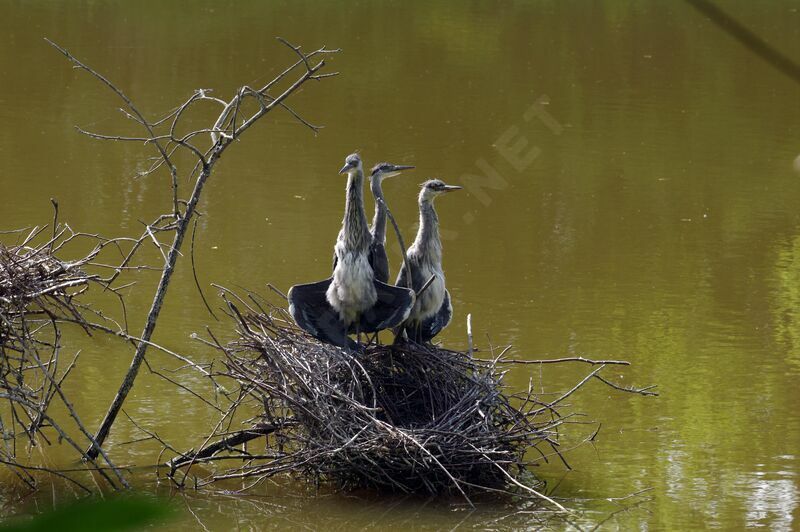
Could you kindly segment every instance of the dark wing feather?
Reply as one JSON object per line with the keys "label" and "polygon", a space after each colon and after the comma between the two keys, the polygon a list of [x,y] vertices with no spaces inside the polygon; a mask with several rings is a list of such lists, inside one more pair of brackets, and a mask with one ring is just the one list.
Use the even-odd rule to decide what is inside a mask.
{"label": "dark wing feather", "polygon": [[[359,330],[363,333],[370,333],[398,326],[407,318],[413,307],[415,300],[414,292],[408,289],[389,285],[379,281],[374,281],[378,298],[376,304],[361,315]],[[355,327],[351,327],[351,333],[355,332]]]}
{"label": "dark wing feather", "polygon": [[[338,263],[338,257],[336,253],[336,249],[335,246],[333,251],[332,268],[332,272],[334,271]],[[337,243],[344,238],[344,228],[342,227],[339,232],[337,236],[337,240],[336,241]]]}
{"label": "dark wing feather", "polygon": [[441,306],[438,312],[432,316],[422,321],[419,327],[419,339],[424,342],[429,342],[451,322],[453,311],[449,291],[445,290],[445,295]]}
{"label": "dark wing feather", "polygon": [[383,283],[389,283],[389,264],[387,255],[384,244],[376,240],[373,240],[369,249],[369,262],[373,269],[375,279]]}
{"label": "dark wing feather", "polygon": [[332,280],[329,278],[323,281],[313,283],[296,285],[291,288],[288,293],[289,311],[298,326],[319,340],[342,347],[356,348],[356,343],[346,336],[344,323],[340,319],[338,314],[328,302],[325,294]]}
{"label": "dark wing feather", "polygon": [[395,284],[398,286],[408,287],[416,291],[422,287],[428,279],[423,279],[420,273],[420,269],[418,263],[413,255],[410,255],[406,258],[408,263],[411,268],[411,274],[410,285],[406,277],[406,261],[403,262]]}

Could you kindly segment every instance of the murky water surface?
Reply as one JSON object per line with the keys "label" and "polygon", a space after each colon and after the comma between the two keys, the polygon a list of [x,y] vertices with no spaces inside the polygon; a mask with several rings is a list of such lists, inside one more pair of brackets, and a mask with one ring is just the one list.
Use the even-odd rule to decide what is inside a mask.
{"label": "murky water surface", "polygon": [[[344,49],[331,63],[341,77],[306,89],[291,102],[310,121],[326,125],[317,136],[279,112],[256,127],[225,156],[204,195],[195,255],[202,281],[264,290],[268,281],[280,287],[326,277],[343,205],[343,179],[336,174],[345,155],[358,148],[369,163],[381,160],[416,165],[419,170],[386,183],[386,194],[409,239],[416,219],[416,184],[433,175],[468,187],[437,202],[445,239],[445,266],[456,315],[442,340],[453,347],[464,346],[466,313],[471,312],[480,344],[514,345],[518,357],[545,358],[574,355],[627,359],[633,367],[606,373],[623,384],[659,384],[658,399],[624,395],[595,383],[574,397],[569,408],[603,424],[596,442],[567,453],[572,472],[555,463],[540,473],[560,497],[570,497],[583,523],[597,523],[627,504],[603,501],[652,487],[647,500],[611,517],[606,526],[677,529],[763,525],[786,529],[800,527],[800,228],[800,177],[792,165],[800,150],[800,87],[767,65],[682,2],[518,2],[508,5],[427,3],[205,2],[131,3],[4,2],[0,8],[0,223],[3,229],[45,223],[51,218],[49,197],[58,197],[64,219],[77,229],[128,236],[168,204],[165,176],[132,181],[146,151],[142,146],[99,143],[76,134],[73,124],[113,133],[121,122],[113,96],[73,69],[41,39],[49,36],[111,77],[154,117],[202,86],[227,96],[238,84],[268,81],[292,56],[273,39],[279,35],[312,48],[323,44]],[[186,493],[185,529],[242,527],[373,529],[537,526],[537,521],[512,504],[469,509],[461,505],[316,494],[295,483],[283,482],[252,498]],[[152,375],[142,374],[125,410],[179,448],[195,446],[215,418],[202,403]],[[69,390],[84,419],[96,427],[130,361],[131,352],[120,343],[100,339],[84,348]],[[200,358],[212,356],[187,337],[207,324],[226,333],[205,311],[184,260],[167,301],[156,341]],[[729,1],[723,7],[796,61],[800,59],[800,5],[792,1]],[[586,366],[547,367],[540,376],[549,391],[566,390],[587,372]],[[152,465],[155,445],[111,446],[118,463]],[[146,275],[128,303],[133,323],[142,323],[154,281]],[[142,436],[124,420],[114,429],[113,444]],[[540,373],[524,367],[508,377],[520,389]],[[578,426],[564,444],[577,443],[595,428]],[[139,474],[141,486],[152,486],[154,473]],[[173,364],[154,353],[150,361],[157,367]]]}

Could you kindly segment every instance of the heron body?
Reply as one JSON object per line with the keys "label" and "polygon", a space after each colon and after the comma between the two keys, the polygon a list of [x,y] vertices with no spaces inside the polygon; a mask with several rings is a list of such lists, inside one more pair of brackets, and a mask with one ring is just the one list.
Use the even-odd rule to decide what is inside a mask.
{"label": "heron body", "polygon": [[[404,262],[397,279],[397,285],[412,288],[417,294],[416,302],[402,328],[410,339],[419,342],[429,341],[448,325],[452,317],[452,307],[449,293],[445,285],[445,276],[442,265],[442,247],[439,231],[439,220],[433,204],[435,197],[442,193],[462,188],[448,185],[439,180],[430,180],[423,184],[419,197],[420,224],[415,240],[407,251],[406,261],[410,269],[410,273]],[[432,279],[431,283],[423,290],[424,285]]]}
{"label": "heron body", "polygon": [[370,180],[370,186],[375,202],[375,211],[372,226],[370,230],[371,239],[369,249],[369,254],[375,277],[378,280],[385,283],[389,281],[389,266],[388,257],[385,249],[386,231],[386,206],[382,189],[382,177],[378,177],[373,174]]}
{"label": "heron body", "polygon": [[363,171],[360,158],[357,154],[351,154],[346,160],[345,166],[340,173],[348,173],[345,213],[342,226],[334,250],[334,268],[332,277],[315,283],[296,285],[291,288],[288,295],[290,313],[300,327],[317,338],[332,344],[352,348],[359,346],[346,335],[374,332],[399,325],[407,318],[414,304],[415,298],[412,290],[388,285],[375,279],[369,253],[372,236],[369,230],[363,204]]}
{"label": "heron body", "polygon": [[438,229],[438,218],[431,201],[420,202],[420,225],[417,237],[410,247],[407,252],[412,273],[413,287],[418,292],[431,277],[435,277],[426,290],[420,294],[410,316],[411,321],[420,322],[429,317],[439,310],[444,299],[445,287],[445,277],[442,265],[442,247]]}
{"label": "heron body", "polygon": [[[413,166],[395,164],[383,162],[375,165],[371,171],[369,179],[370,187],[375,203],[375,209],[372,224],[369,229],[371,241],[369,245],[368,256],[369,263],[373,270],[374,278],[379,281],[385,283],[389,283],[389,262],[385,247],[387,220],[387,207],[382,188],[383,180],[397,175],[404,170],[413,169]],[[333,270],[338,265],[338,255],[334,250],[333,263]],[[338,234],[337,241],[341,241],[344,237],[344,225]]]}
{"label": "heron body", "polygon": [[360,315],[375,304],[377,300],[374,272],[370,264],[368,255],[371,238],[363,205],[363,170],[360,161],[349,171],[346,192],[346,204],[342,227],[335,246],[336,263],[331,284],[326,293],[327,300],[338,313],[340,318],[348,328],[357,321]]}
{"label": "heron body", "polygon": [[390,163],[383,162],[375,165],[370,173],[370,186],[375,202],[375,210],[372,225],[370,229],[371,239],[369,257],[377,280],[388,284],[389,276],[389,264],[385,246],[386,236],[387,214],[388,208],[383,194],[382,185],[384,179],[398,175],[402,171],[415,168],[414,166],[406,165],[397,165]]}

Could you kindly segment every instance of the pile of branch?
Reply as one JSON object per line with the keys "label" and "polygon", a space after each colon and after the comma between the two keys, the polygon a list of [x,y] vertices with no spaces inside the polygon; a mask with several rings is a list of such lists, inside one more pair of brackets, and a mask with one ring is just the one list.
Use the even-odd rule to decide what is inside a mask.
{"label": "pile of branch", "polygon": [[[92,442],[90,433],[85,429],[72,405],[62,391],[62,385],[75,366],[77,354],[64,361],[62,353],[62,327],[64,323],[76,324],[88,333],[98,325],[83,317],[92,308],[80,302],[81,296],[94,284],[106,286],[104,280],[85,271],[105,246],[114,242],[91,235],[75,233],[65,226],[58,226],[51,236],[44,236],[47,226],[34,228],[15,245],[0,244],[0,460],[18,479],[31,488],[35,488],[40,473],[67,478],[63,473],[31,464],[30,450],[43,444],[50,445],[54,440],[66,442],[84,459],[83,443],[75,440],[76,433],[82,432],[87,441]],[[93,239],[96,244],[89,253],[74,261],[60,260],[57,255],[75,239]],[[51,407],[57,398],[67,409],[75,426],[67,426],[50,414]],[[93,461],[89,463],[113,488],[126,483],[105,456],[108,467],[117,474],[115,480]],[[69,479],[88,492],[89,488]],[[27,233],[11,231],[19,236]]]}
{"label": "pile of branch", "polygon": [[[558,428],[573,417],[559,415],[554,406],[599,373],[602,364],[570,392],[551,402],[544,401],[530,389],[515,395],[503,390],[503,360],[480,360],[470,353],[417,344],[391,345],[371,344],[360,354],[319,342],[296,327],[285,311],[253,297],[227,302],[231,317],[236,321],[238,338],[228,343],[208,342],[225,354],[226,375],[241,384],[240,407],[248,397],[261,411],[259,422],[246,431],[231,434],[197,452],[186,453],[170,461],[173,479],[181,467],[230,458],[240,461],[234,468],[216,472],[207,482],[233,478],[255,478],[255,483],[283,472],[292,472],[317,484],[326,483],[342,489],[367,489],[405,493],[456,494],[468,499],[475,492],[512,493],[539,497],[560,508],[557,503],[540,492],[541,485],[530,472],[531,461],[557,455]],[[254,454],[238,448],[244,442],[264,436],[265,447]],[[221,450],[232,454],[219,456]]]}
{"label": "pile of branch", "polygon": [[85,291],[91,281],[98,279],[82,271],[81,267],[91,260],[92,256],[73,262],[60,261],[55,255],[65,244],[54,239],[35,245],[30,244],[46,227],[33,229],[22,243],[8,247],[0,241],[0,345],[19,352],[23,351],[23,343],[29,329],[26,318],[35,316],[41,319],[58,320],[66,315],[80,322],[84,320],[73,302],[75,296]]}

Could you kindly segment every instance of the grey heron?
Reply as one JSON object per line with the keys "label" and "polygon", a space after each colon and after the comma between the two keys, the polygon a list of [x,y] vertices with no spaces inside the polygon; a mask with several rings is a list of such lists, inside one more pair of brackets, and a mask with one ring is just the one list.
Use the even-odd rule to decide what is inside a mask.
{"label": "grey heron", "polygon": [[299,326],[319,339],[336,345],[352,347],[356,345],[346,335],[351,334],[369,333],[397,326],[407,318],[414,304],[415,298],[413,290],[388,285],[375,279],[374,272],[369,260],[369,247],[372,240],[368,225],[363,202],[363,166],[359,155],[355,153],[348,156],[339,174],[347,174],[345,214],[335,247],[336,260],[332,277],[320,282],[293,286],[288,293],[290,312]]}
{"label": "grey heron", "polygon": [[[385,283],[389,282],[389,265],[385,245],[386,238],[387,210],[382,188],[382,183],[384,179],[398,175],[402,171],[415,168],[414,166],[406,165],[396,165],[391,163],[383,162],[375,165],[372,169],[370,175],[370,186],[375,202],[375,208],[373,220],[370,230],[371,240],[369,248],[369,260],[374,272],[375,279]],[[334,251],[333,266],[335,270],[338,259]],[[339,238],[342,238],[341,231]]]}
{"label": "grey heron", "polygon": [[[373,220],[370,230],[371,239],[368,256],[369,263],[373,270],[375,279],[384,283],[389,283],[389,262],[385,247],[387,215],[387,208],[383,194],[382,183],[384,179],[398,175],[402,171],[415,168],[414,166],[406,165],[397,165],[386,162],[375,164],[370,173],[370,186],[375,204],[375,208]],[[334,272],[338,261],[338,255],[334,249],[333,264]],[[340,231],[338,239],[343,239],[344,226]]]}
{"label": "grey heron", "polygon": [[[418,199],[420,216],[419,228],[414,242],[407,250],[406,259],[401,268],[396,284],[410,288],[419,293],[413,308],[407,320],[401,326],[398,334],[404,330],[409,339],[419,343],[429,341],[448,325],[452,317],[452,307],[449,293],[445,286],[445,278],[442,266],[442,247],[439,231],[439,220],[433,204],[435,198],[441,194],[461,189],[463,187],[448,185],[437,178],[423,182]],[[432,282],[423,290],[423,286],[432,278]],[[410,274],[405,264],[410,265]]]}

